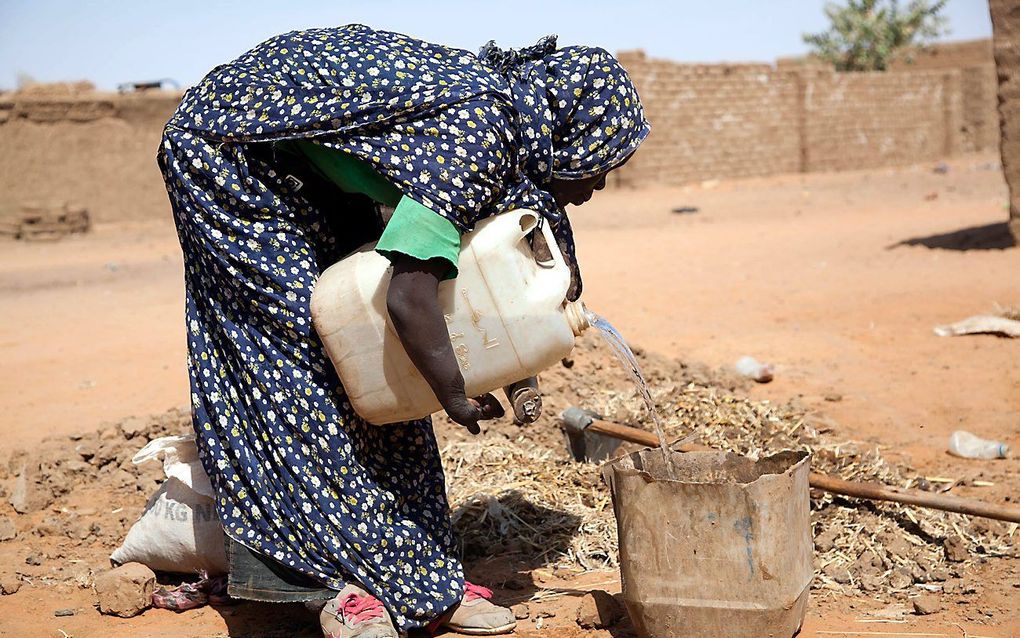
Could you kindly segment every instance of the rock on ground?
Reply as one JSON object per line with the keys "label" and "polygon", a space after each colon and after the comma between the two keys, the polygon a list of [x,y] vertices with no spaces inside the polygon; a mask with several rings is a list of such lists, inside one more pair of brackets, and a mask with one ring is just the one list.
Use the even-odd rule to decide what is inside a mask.
{"label": "rock on ground", "polygon": [[576,620],[579,626],[586,629],[599,629],[611,627],[619,620],[622,614],[619,604],[614,597],[604,590],[593,590],[585,595],[581,600],[577,612]]}
{"label": "rock on ground", "polygon": [[139,563],[128,563],[97,576],[94,586],[98,599],[100,611],[105,614],[123,617],[132,617],[150,607],[155,583],[155,573],[146,566]]}
{"label": "rock on ground", "polygon": [[912,601],[915,613],[919,615],[929,615],[938,612],[940,609],[940,601],[936,596],[930,595],[922,595]]}
{"label": "rock on ground", "polygon": [[43,509],[49,505],[52,500],[52,494],[37,480],[38,470],[31,464],[25,463],[20,470],[15,481],[9,500],[16,512],[23,514],[35,512]]}
{"label": "rock on ground", "polygon": [[17,533],[16,527],[14,522],[10,516],[0,516],[0,542],[14,539],[16,537]]}
{"label": "rock on ground", "polygon": [[21,581],[15,572],[0,572],[0,594],[7,595],[11,595],[17,592],[21,586]]}
{"label": "rock on ground", "polygon": [[959,537],[954,536],[945,539],[943,545],[946,559],[951,562],[962,562],[967,560],[970,555],[966,543]]}

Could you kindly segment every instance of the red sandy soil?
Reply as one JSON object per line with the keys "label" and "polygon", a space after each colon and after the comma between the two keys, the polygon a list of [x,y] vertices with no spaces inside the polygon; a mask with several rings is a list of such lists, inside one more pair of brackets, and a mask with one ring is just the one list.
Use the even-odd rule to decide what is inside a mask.
{"label": "red sandy soil", "polygon": [[[993,155],[953,159],[944,175],[927,166],[832,174],[801,175],[600,193],[591,203],[573,213],[589,307],[611,320],[633,343],[667,356],[728,368],[745,353],[777,365],[776,381],[749,389],[755,398],[794,399],[825,414],[847,438],[881,443],[887,458],[946,475],[975,475],[984,463],[945,456],[947,436],[958,427],[1008,442],[1020,451],[1020,341],[986,336],[939,338],[931,328],[1003,306],[1020,306],[1020,248],[1010,246],[1005,234],[1005,186]],[[46,435],[93,431],[104,423],[187,405],[181,257],[168,215],[147,223],[105,225],[86,235],[43,244],[5,242],[0,257],[0,339],[3,442],[0,449],[32,445]],[[316,635],[300,608],[245,605],[218,611],[208,607],[181,615],[157,609],[130,620],[100,617],[90,591],[72,588],[24,588],[17,595],[0,597],[0,636],[109,636]],[[1013,560],[980,567],[982,576],[1008,586],[978,592],[967,602],[932,616],[882,624],[882,606],[863,598],[814,601],[802,635],[849,636],[863,635],[1020,636],[1020,570]],[[517,635],[624,636],[628,630],[582,632],[572,618],[578,595],[591,588],[619,591],[616,574],[547,574],[540,570],[526,574],[529,589],[565,588],[562,594],[534,604]],[[962,492],[969,496],[1017,500],[1020,477],[1006,484]],[[489,580],[510,568],[496,564],[484,569]],[[75,617],[52,617],[60,608],[78,608]],[[501,600],[516,602],[514,590],[500,589]],[[672,213],[679,206],[698,206],[697,213]],[[556,614],[535,626],[541,611]],[[913,239],[940,246],[903,245]],[[984,615],[983,609],[1015,611]]]}

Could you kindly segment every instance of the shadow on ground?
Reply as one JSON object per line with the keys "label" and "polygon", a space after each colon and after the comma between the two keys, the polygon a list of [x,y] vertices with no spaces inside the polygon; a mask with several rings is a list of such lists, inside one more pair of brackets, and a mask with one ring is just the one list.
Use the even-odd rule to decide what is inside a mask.
{"label": "shadow on ground", "polygon": [[[529,631],[537,631],[534,623],[539,614],[548,613],[549,599],[561,599],[557,613],[574,615],[576,607],[562,599],[579,599],[588,593],[587,589],[543,586],[536,577],[535,571],[545,569],[552,574],[552,565],[569,550],[573,537],[578,531],[580,518],[574,514],[541,506],[527,499],[519,491],[509,491],[497,496],[479,494],[452,511],[452,519],[461,539],[467,579],[493,589],[495,604],[508,606],[528,604],[530,618],[520,620],[517,635],[530,635]],[[215,607],[227,624],[227,635],[233,638],[274,638],[281,637],[312,638],[319,636],[317,615],[300,603],[280,604],[244,601],[237,605]],[[632,638],[633,628],[625,614],[608,632],[615,638]],[[572,626],[569,635],[584,634],[579,628]],[[410,636],[424,636],[429,634],[417,632]]]}
{"label": "shadow on ground", "polygon": [[222,616],[227,627],[227,635],[231,638],[321,638],[317,614],[307,609],[303,603],[267,603],[252,601],[244,601],[234,605],[215,607],[216,611]]}
{"label": "shadow on ground", "polygon": [[[493,589],[495,603],[504,606],[527,605],[530,617],[518,621],[517,636],[530,636],[536,631],[547,631],[552,635],[576,636],[587,633],[572,624],[580,599],[590,592],[586,587],[542,585],[542,572],[569,579],[569,573],[551,568],[561,557],[569,552],[572,539],[578,532],[580,518],[568,512],[552,509],[534,503],[515,490],[497,496],[479,495],[464,503],[453,512],[452,518],[464,546],[465,567],[468,580]],[[606,629],[613,638],[632,638],[635,633],[625,611],[615,624]],[[551,612],[559,615],[556,628],[540,629],[534,624],[538,618]],[[623,599],[617,594],[618,607],[623,610]]]}
{"label": "shadow on ground", "polygon": [[1009,226],[1005,221],[981,226],[968,227],[950,232],[921,237],[906,239],[891,245],[886,248],[891,249],[901,246],[924,246],[930,249],[937,249],[963,251],[976,250],[999,250],[1017,247],[1017,241],[1010,231]]}
{"label": "shadow on ground", "polygon": [[549,508],[530,501],[519,490],[511,490],[499,495],[479,494],[459,505],[451,514],[454,527],[461,541],[463,558],[468,563],[491,556],[505,554],[520,557],[530,569],[541,568],[557,561],[569,551],[572,539],[577,534],[581,519],[572,513]]}

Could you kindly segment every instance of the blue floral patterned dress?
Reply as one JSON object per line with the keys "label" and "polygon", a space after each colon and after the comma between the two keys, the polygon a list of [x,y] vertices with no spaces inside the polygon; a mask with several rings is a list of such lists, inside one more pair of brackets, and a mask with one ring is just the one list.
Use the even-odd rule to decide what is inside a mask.
{"label": "blue floral patterned dress", "polygon": [[[401,630],[424,626],[462,599],[463,573],[449,519],[442,467],[430,419],[383,427],[368,425],[353,410],[310,322],[309,299],[318,274],[352,248],[344,238],[345,210],[342,201],[326,210],[295,190],[257,148],[273,140],[308,139],[364,159],[408,196],[467,231],[485,217],[518,207],[530,207],[544,214],[573,262],[569,222],[542,187],[552,175],[569,178],[592,176],[624,161],[649,132],[632,83],[612,56],[599,48],[571,47],[557,50],[553,38],[525,50],[507,52],[488,46],[481,56],[358,25],[287,33],[269,40],[211,73],[187,93],[166,127],[158,154],[185,259],[187,333],[194,423],[201,459],[214,487],[218,514],[230,538],[334,589],[354,580],[382,600]],[[581,291],[576,276],[573,297]]]}

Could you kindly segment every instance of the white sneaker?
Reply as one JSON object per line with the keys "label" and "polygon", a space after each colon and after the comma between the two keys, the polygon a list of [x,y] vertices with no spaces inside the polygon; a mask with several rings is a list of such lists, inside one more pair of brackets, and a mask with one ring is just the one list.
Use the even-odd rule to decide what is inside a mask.
{"label": "white sneaker", "polygon": [[320,613],[320,624],[324,638],[398,638],[398,634],[387,611],[380,600],[355,585],[347,585],[334,598],[327,602]]}
{"label": "white sneaker", "polygon": [[507,608],[495,605],[488,599],[492,597],[492,591],[484,587],[465,582],[465,593],[461,603],[455,609],[449,618],[445,619],[442,624],[452,631],[463,634],[484,636],[506,634],[512,632],[516,626],[516,621],[512,612]]}

